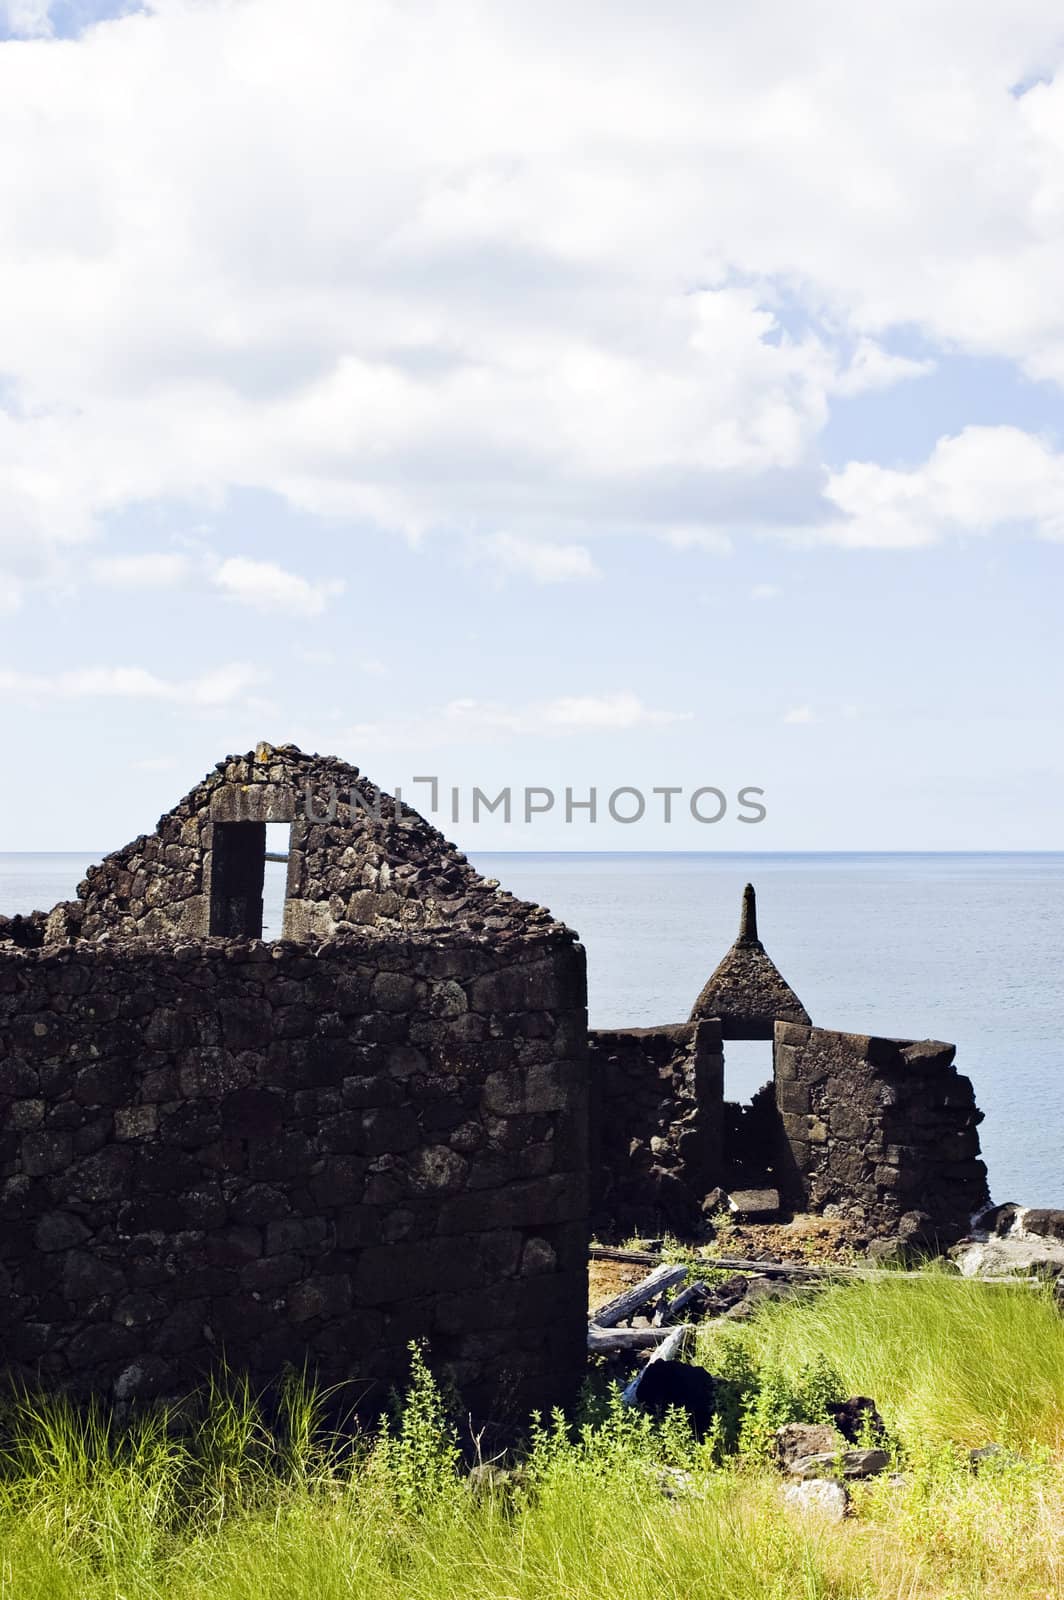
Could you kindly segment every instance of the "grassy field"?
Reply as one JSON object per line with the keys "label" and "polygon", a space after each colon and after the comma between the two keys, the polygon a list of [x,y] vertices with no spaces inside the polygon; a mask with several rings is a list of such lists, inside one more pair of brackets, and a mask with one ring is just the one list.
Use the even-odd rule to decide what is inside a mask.
{"label": "grassy field", "polygon": [[[502,1483],[470,1479],[434,1386],[417,1355],[405,1408],[388,1433],[353,1446],[321,1429],[314,1399],[293,1385],[279,1420],[268,1429],[250,1395],[210,1395],[195,1426],[179,1432],[150,1417],[124,1432],[55,1404],[9,1403],[0,1418],[0,1597],[9,1600],[324,1600],[405,1596],[418,1600],[617,1600],[645,1596],[660,1600],[968,1600],[1064,1596],[1064,1326],[1049,1296],[932,1276],[849,1286],[772,1308],[740,1329],[706,1329],[698,1357],[724,1378],[724,1414],[711,1439],[696,1445],[677,1418],[659,1426],[592,1388],[579,1419],[548,1419],[531,1433],[519,1470]],[[834,1391],[874,1395],[890,1433],[898,1471],[857,1488],[846,1522],[831,1526],[783,1507],[780,1479],[761,1457],[768,1429],[791,1416],[814,1416]],[[974,1473],[967,1449],[993,1441],[1008,1448]]]}

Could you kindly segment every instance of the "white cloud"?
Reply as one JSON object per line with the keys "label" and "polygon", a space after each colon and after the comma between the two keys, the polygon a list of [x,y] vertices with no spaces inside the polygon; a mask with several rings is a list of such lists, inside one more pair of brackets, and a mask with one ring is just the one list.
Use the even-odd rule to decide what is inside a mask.
{"label": "white cloud", "polygon": [[191,575],[192,566],[188,558],[179,554],[146,553],[144,554],[97,559],[92,564],[92,573],[97,582],[109,587],[124,589],[170,589],[185,583]]}
{"label": "white cloud", "polygon": [[0,28],[4,29],[18,39],[46,38],[51,36],[53,29],[50,14],[52,0],[0,0]]}
{"label": "white cloud", "polygon": [[660,728],[693,720],[693,714],[648,707],[641,698],[628,690],[599,696],[572,696],[519,705],[461,696],[424,717],[394,719],[386,723],[359,723],[345,729],[341,737],[351,748],[404,749],[426,749],[453,746],[497,737],[564,736]]}
{"label": "white cloud", "polygon": [[1030,528],[1043,539],[1064,540],[1064,455],[1044,440],[1014,427],[972,427],[940,440],[926,463],[911,469],[889,469],[870,462],[853,462],[829,478],[825,492],[842,516],[819,531],[821,537],[843,546],[898,549],[929,545],[951,536],[979,536],[1021,527]]}
{"label": "white cloud", "polygon": [[771,583],[761,583],[753,586],[750,592],[751,599],[758,601],[769,601],[780,597],[784,593],[782,586]]}
{"label": "white cloud", "polygon": [[[562,1],[351,6],[347,0],[280,0],[169,0],[71,41],[0,44],[0,145],[20,153],[0,174],[0,570],[21,582],[52,581],[71,543],[91,537],[111,512],[168,497],[216,507],[232,486],[269,490],[318,515],[418,538],[437,528],[477,541],[506,528],[502,565],[544,583],[589,575],[596,533],[643,532],[717,549],[727,533],[792,519],[798,489],[816,507],[816,439],[833,398],[920,377],[930,365],[893,352],[894,329],[916,330],[927,349],[1005,356],[1031,374],[1064,382],[1064,82],[1059,11],[1053,0],[944,0],[932,10],[911,0],[875,10],[831,0],[811,11],[763,1],[728,12],[680,0],[664,30],[654,9],[586,0],[577,28]],[[244,603],[314,617],[328,596],[321,585],[238,569],[225,580]],[[24,33],[47,32],[47,8],[33,0],[8,0],[7,21]],[[559,29],[566,38],[566,72],[557,73]],[[900,542],[888,516],[877,537]]]}
{"label": "white cloud", "polygon": [[812,723],[816,720],[810,705],[801,705],[788,710],[783,719],[784,723],[794,725],[803,725]]}
{"label": "white cloud", "polygon": [[713,554],[726,555],[734,549],[731,539],[719,529],[686,525],[669,528],[664,535],[666,542],[678,550],[701,549]]}
{"label": "white cloud", "polygon": [[247,697],[249,691],[265,679],[259,668],[243,663],[232,663],[184,680],[165,679],[141,667],[84,667],[51,674],[32,674],[0,668],[0,696],[23,703],[44,699],[70,700],[100,698],[170,702],[201,708],[227,705]]}
{"label": "white cloud", "polygon": [[229,599],[260,611],[307,618],[319,617],[330,602],[344,592],[345,582],[336,579],[312,581],[282,568],[277,563],[241,557],[222,559],[208,552],[195,559],[183,554],[149,553],[97,559],[90,566],[96,582],[118,589],[171,589],[181,587],[196,587],[217,592]]}
{"label": "white cloud", "polygon": [[890,354],[876,341],[865,337],[860,339],[848,364],[834,379],[830,385],[832,393],[848,397],[872,390],[886,388],[903,381],[929,375],[935,370],[936,363],[930,359],[919,360]]}
{"label": "white cloud", "polygon": [[344,592],[343,580],[331,580],[315,583],[286,571],[274,562],[258,561],[240,557],[226,559],[212,576],[212,583],[229,596],[260,611],[282,613],[299,617],[317,617],[324,611],[329,601]]}
{"label": "white cloud", "polygon": [[505,572],[530,578],[540,584],[580,581],[596,578],[601,575],[588,549],[581,545],[564,545],[545,540],[536,540],[499,532],[478,542],[477,550],[493,564]]}
{"label": "white cloud", "polygon": [[545,724],[556,729],[610,729],[617,730],[648,726],[659,726],[691,719],[692,713],[654,710],[647,708],[639,697],[629,692],[610,695],[563,697],[550,702],[543,708],[542,715]]}

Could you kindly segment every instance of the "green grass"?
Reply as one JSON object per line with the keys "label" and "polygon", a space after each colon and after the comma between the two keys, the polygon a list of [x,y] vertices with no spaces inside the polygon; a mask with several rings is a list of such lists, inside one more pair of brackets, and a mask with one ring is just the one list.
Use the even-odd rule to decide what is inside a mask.
{"label": "green grass", "polygon": [[711,1323],[700,1336],[698,1359],[713,1371],[729,1341],[789,1373],[825,1354],[840,1375],[847,1393],[873,1396],[890,1428],[905,1439],[976,1446],[992,1441],[1019,1446],[1039,1442],[1059,1451],[1064,1445],[1064,1322],[1049,1293],[981,1283],[931,1269],[917,1278],[886,1275],[874,1281],[842,1285],[809,1301],[793,1300],[769,1305],[736,1336]]}
{"label": "green grass", "polygon": [[[698,1446],[677,1417],[660,1427],[600,1389],[587,1396],[581,1420],[549,1419],[530,1434],[517,1472],[501,1484],[471,1482],[436,1389],[417,1353],[406,1405],[387,1431],[352,1442],[323,1428],[321,1398],[293,1381],[271,1426],[246,1387],[216,1388],[179,1428],[154,1415],[119,1430],[104,1413],[24,1397],[0,1409],[0,1600],[608,1600],[1015,1600],[1064,1595],[1064,1327],[1048,1297],[931,1276],[833,1288],[814,1299],[771,1307],[743,1328],[706,1334],[711,1367],[732,1372],[735,1404],[745,1403],[746,1455],[723,1452],[719,1438]],[[757,1426],[783,1411],[815,1414],[834,1383],[875,1397],[896,1439],[903,1481],[876,1480],[854,1494],[853,1515],[836,1527],[800,1517],[782,1507],[780,1479],[757,1459]],[[974,1475],[966,1449],[990,1437],[1015,1450]]]}

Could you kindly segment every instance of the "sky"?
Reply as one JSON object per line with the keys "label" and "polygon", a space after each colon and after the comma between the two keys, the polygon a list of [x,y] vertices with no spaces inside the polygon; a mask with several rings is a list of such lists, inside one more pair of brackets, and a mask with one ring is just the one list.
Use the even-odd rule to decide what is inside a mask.
{"label": "sky", "polygon": [[[201,0],[0,0],[0,850],[112,849],[147,829],[222,756],[266,740],[337,753],[426,812],[467,850],[1062,849],[1061,613],[1064,552],[1064,14],[1054,0],[897,0],[885,7],[835,0],[661,1]],[[475,817],[475,791],[511,804]]]}

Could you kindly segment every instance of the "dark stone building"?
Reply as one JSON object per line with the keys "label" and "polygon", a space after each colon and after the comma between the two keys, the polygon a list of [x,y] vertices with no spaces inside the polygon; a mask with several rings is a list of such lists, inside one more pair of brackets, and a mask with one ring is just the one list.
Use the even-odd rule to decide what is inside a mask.
{"label": "dark stone building", "polygon": [[[544,1404],[576,1385],[584,1365],[588,1196],[586,981],[583,952],[571,932],[484,879],[421,816],[374,791],[350,766],[263,745],[223,763],[157,826],[89,872],[75,902],[1,929],[0,998],[0,1334],[7,1363],[35,1381],[128,1396],[181,1391],[222,1359],[269,1382],[287,1361],[314,1366],[326,1382],[355,1377],[371,1387],[403,1376],[408,1339],[425,1335],[475,1408]],[[292,824],[283,940],[261,941],[266,820]]]}
{"label": "dark stone building", "polygon": [[[311,1364],[325,1381],[359,1379],[368,1398],[405,1373],[407,1340],[424,1335],[475,1410],[525,1409],[565,1398],[583,1371],[586,1337],[586,1253],[590,1227],[697,1226],[705,1194],[720,1183],[773,1182],[789,1207],[839,1213],[870,1237],[913,1227],[955,1238],[987,1195],[971,1084],[955,1072],[950,1045],[877,1040],[816,1029],[758,940],[753,890],[747,889],[739,937],[703,990],[689,1021],[653,1029],[587,1032],[585,955],[569,929],[485,879],[427,822],[338,761],[264,745],[222,762],[157,827],[90,870],[73,903],[0,923],[0,1332],[6,1364],[31,1381],[128,1398],[181,1392],[223,1360],[268,1383],[287,1362]],[[774,1038],[774,1081],[745,1109],[723,1100],[725,1041]],[[289,825],[283,938],[262,941],[267,823]]]}

